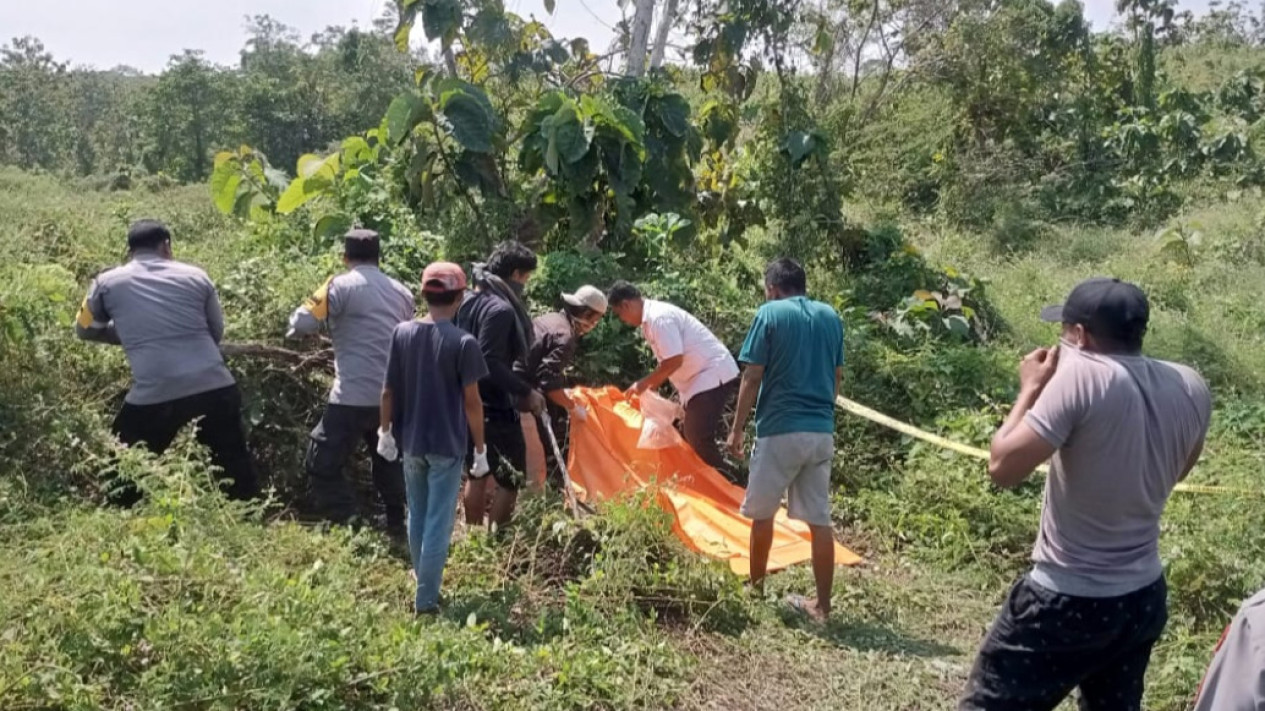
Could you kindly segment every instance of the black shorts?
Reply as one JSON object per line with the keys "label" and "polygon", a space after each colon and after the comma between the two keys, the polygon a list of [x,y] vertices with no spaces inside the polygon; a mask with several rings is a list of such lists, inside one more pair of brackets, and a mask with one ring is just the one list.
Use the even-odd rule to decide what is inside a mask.
{"label": "black shorts", "polygon": [[1032,583],[1026,575],[1015,584],[980,649],[958,711],[1029,709],[1036,711],[1053,709],[1077,687],[1080,711],[1140,711],[1144,680],[1152,649],[1167,623],[1166,584],[1162,577],[1146,587],[1123,596],[1108,598],[1086,598],[1059,594]]}
{"label": "black shorts", "polygon": [[[488,460],[491,475],[500,487],[517,492],[526,483],[526,444],[520,422],[516,417],[496,416],[485,420],[485,441],[488,451]],[[471,460],[472,456],[473,444],[471,444]]]}

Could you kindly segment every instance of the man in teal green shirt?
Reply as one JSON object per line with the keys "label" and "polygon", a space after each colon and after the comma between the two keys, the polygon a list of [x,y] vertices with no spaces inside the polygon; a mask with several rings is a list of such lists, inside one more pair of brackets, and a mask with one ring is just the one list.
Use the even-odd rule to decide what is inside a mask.
{"label": "man in teal green shirt", "polygon": [[834,544],[829,487],[834,448],[834,401],[838,394],[843,362],[843,329],[839,315],[829,305],[806,298],[806,276],[802,266],[790,258],[770,262],[765,272],[766,303],[758,310],[738,360],[745,364],[733,427],[728,442],[731,453],[740,460],[744,453],[744,435],[747,418],[755,405],[756,441],[751,455],[750,478],[741,512],[753,520],[750,547],[752,585],[761,590],[774,533],[774,518],[786,495],[789,517],[808,523],[812,534],[812,560],[817,592],[817,599],[791,598],[791,605],[822,622],[829,616],[834,564]]}

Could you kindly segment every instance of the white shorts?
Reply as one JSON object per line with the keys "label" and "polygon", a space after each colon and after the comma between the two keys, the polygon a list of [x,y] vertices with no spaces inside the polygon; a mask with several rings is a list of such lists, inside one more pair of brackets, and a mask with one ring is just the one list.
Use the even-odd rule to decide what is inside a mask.
{"label": "white shorts", "polygon": [[750,475],[745,498],[740,510],[743,515],[753,520],[773,519],[782,503],[783,497],[787,497],[789,517],[817,526],[831,526],[830,485],[831,468],[834,452],[834,433],[790,433],[756,439],[750,462]]}

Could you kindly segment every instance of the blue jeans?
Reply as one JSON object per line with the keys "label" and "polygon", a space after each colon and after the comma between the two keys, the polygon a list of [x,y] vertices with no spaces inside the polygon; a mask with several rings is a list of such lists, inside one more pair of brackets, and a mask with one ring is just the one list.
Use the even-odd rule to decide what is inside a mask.
{"label": "blue jeans", "polygon": [[438,606],[440,586],[449,551],[461,482],[464,459],[431,455],[419,456],[403,455],[403,464],[408,510],[408,537],[411,556],[417,579],[415,610],[419,612],[433,611]]}

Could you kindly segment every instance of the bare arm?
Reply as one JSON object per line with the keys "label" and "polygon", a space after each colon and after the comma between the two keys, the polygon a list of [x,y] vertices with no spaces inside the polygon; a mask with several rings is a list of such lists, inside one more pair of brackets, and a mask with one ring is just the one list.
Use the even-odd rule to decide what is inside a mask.
{"label": "bare arm", "polygon": [[1034,404],[1039,393],[1022,391],[1006,420],[992,439],[988,469],[990,477],[998,487],[1011,488],[1017,486],[1029,477],[1041,463],[1049,459],[1056,450],[1022,420]]}
{"label": "bare arm", "polygon": [[843,367],[837,367],[835,371],[834,397],[837,401],[841,393],[841,382],[843,371]]}
{"label": "bare arm", "polygon": [[380,404],[380,430],[386,432],[392,429],[393,414],[394,410],[393,403],[394,396],[390,387],[384,387],[381,395]]}
{"label": "bare arm", "polygon": [[484,418],[482,401],[476,381],[464,386],[464,408],[470,432],[470,436],[476,450],[481,450],[485,447],[484,428]]}
{"label": "bare arm", "polygon": [[554,390],[550,390],[544,393],[545,397],[551,402],[569,412],[574,410],[575,404],[567,394],[564,389],[558,389]]}
{"label": "bare arm", "polygon": [[683,363],[684,355],[680,354],[663,360],[654,371],[639,381],[632,387],[637,393],[648,390],[655,391],[667,381],[671,375],[677,371]]}
{"label": "bare arm", "polygon": [[740,386],[733,428],[736,431],[744,431],[751,412],[756,402],[762,381],[765,368],[761,365],[748,364],[744,370]]}

